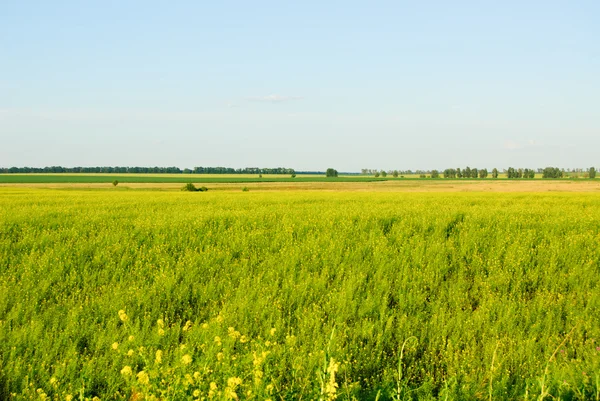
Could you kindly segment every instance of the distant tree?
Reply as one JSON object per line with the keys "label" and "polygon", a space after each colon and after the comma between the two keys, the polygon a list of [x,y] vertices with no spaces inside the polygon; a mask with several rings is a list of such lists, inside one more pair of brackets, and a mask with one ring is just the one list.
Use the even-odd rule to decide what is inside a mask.
{"label": "distant tree", "polygon": [[332,168],[328,168],[326,171],[326,177],[338,177],[338,171]]}
{"label": "distant tree", "polygon": [[119,183],[118,180],[114,180],[112,183],[112,185],[116,187]]}
{"label": "distant tree", "polygon": [[378,178],[380,175],[379,171],[375,171],[374,176],[376,178]]}
{"label": "distant tree", "polygon": [[596,171],[595,167],[590,167],[588,171],[589,177],[590,179],[594,179],[596,176]]}
{"label": "distant tree", "polygon": [[562,178],[563,176],[563,171],[556,167],[545,167],[542,173],[542,178],[547,179],[553,179]]}
{"label": "distant tree", "polygon": [[445,178],[456,178],[457,173],[456,169],[447,169],[443,171],[444,177]]}
{"label": "distant tree", "polygon": [[466,178],[471,178],[471,171],[470,167],[467,166],[463,171],[463,177]]}
{"label": "distant tree", "polygon": [[463,176],[463,175],[460,168],[457,168],[456,171],[456,177],[458,178],[462,178]]}
{"label": "distant tree", "polygon": [[483,179],[487,178],[488,174],[488,170],[484,168],[484,169],[479,170],[479,178]]}
{"label": "distant tree", "polygon": [[291,176],[291,178],[296,178],[296,174],[294,172]]}
{"label": "distant tree", "polygon": [[432,170],[431,173],[431,178],[435,178],[435,179],[439,178],[439,171],[437,170]]}
{"label": "distant tree", "polygon": [[499,172],[497,168],[493,168],[492,173],[492,178],[497,179],[499,174]]}
{"label": "distant tree", "polygon": [[381,173],[380,173],[383,178],[385,178],[387,175],[386,171],[382,170],[381,169]]}
{"label": "distant tree", "polygon": [[399,174],[398,170],[394,170],[392,174],[394,178],[398,178]]}
{"label": "distant tree", "polygon": [[524,169],[522,175],[523,173],[522,178],[531,179],[535,178],[535,175],[536,173],[534,169],[526,169],[528,168]]}
{"label": "distant tree", "polygon": [[471,171],[471,178],[478,178],[478,170],[477,168],[473,168]]}
{"label": "distant tree", "polygon": [[507,171],[507,177],[508,179],[512,179],[517,178],[517,174],[516,170],[512,167],[509,167]]}

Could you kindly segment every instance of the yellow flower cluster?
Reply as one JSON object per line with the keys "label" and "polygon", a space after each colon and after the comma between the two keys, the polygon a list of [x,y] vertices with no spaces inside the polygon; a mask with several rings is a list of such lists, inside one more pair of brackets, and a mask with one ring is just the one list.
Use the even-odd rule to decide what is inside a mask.
{"label": "yellow flower cluster", "polygon": [[327,368],[327,372],[329,375],[329,379],[325,387],[325,393],[328,400],[335,400],[337,397],[337,391],[338,385],[336,381],[335,376],[339,368],[339,363],[335,362],[334,358],[331,358],[329,364]]}
{"label": "yellow flower cluster", "polygon": [[126,322],[128,321],[128,317],[125,311],[123,310],[119,310],[118,313],[119,317],[122,322]]}

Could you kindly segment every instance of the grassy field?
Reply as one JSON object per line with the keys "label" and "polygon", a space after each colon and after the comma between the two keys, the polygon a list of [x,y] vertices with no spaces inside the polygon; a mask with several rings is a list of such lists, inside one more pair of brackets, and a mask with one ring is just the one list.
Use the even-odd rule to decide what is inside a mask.
{"label": "grassy field", "polygon": [[[436,182],[442,181],[451,182],[494,182],[507,180],[505,174],[496,179],[489,177],[485,179],[442,179],[421,178],[419,174],[406,175],[396,178],[389,175],[385,178],[380,177],[357,175],[341,175],[336,178],[328,178],[323,175],[299,175],[293,178],[289,175],[266,174],[261,177],[257,175],[239,174],[83,174],[57,173],[55,174],[0,174],[0,185],[5,184],[111,184],[116,180],[121,184],[180,184],[189,183],[212,184],[235,183],[302,183],[313,182],[317,183],[334,182],[398,182],[413,181]],[[591,180],[582,178],[576,179],[564,179],[551,181],[592,182],[600,182],[600,180]],[[542,180],[541,174],[537,174],[535,179],[509,180],[513,182],[528,182]]]}
{"label": "grassy field", "polygon": [[332,179],[324,176],[308,175],[300,175],[294,178],[289,175],[262,175],[264,176],[235,174],[228,175],[208,174],[201,175],[189,174],[0,174],[0,184],[25,183],[49,183],[111,183],[116,180],[120,183],[214,183],[237,183],[260,182],[325,182],[335,180],[347,182],[358,182],[381,181],[385,178],[377,178],[370,176],[342,176]]}
{"label": "grassy field", "polygon": [[600,193],[375,192],[294,190],[182,192],[178,191],[76,190],[0,187],[0,399],[121,400],[161,399],[328,400],[600,399]]}

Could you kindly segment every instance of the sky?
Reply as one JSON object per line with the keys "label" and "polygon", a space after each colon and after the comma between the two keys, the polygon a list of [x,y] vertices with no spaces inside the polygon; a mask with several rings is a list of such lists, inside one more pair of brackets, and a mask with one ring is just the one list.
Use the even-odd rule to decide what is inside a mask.
{"label": "sky", "polygon": [[416,1],[260,1],[119,1],[0,0],[0,166],[168,166],[287,167],[304,170],[414,169],[540,167],[583,168],[600,165],[600,2],[596,0]]}

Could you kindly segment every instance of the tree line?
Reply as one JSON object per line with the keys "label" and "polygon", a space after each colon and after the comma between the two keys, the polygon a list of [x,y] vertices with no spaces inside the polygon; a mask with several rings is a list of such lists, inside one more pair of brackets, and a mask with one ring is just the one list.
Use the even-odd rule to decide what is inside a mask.
{"label": "tree line", "polygon": [[276,168],[259,168],[255,167],[239,168],[238,169],[226,167],[195,167],[192,169],[187,168],[183,169],[176,167],[112,167],[108,166],[96,167],[72,167],[51,166],[42,168],[30,167],[20,167],[0,168],[0,173],[6,174],[19,173],[23,174],[34,173],[94,173],[123,174],[127,173],[140,174],[295,174],[295,170],[291,168],[278,167]]}
{"label": "tree line", "polygon": [[[441,174],[443,178],[452,179],[484,179],[489,176],[492,178],[499,178],[500,174],[504,174],[509,179],[534,179],[536,174],[541,174],[543,179],[574,178],[596,178],[596,170],[593,166],[586,170],[580,169],[567,170],[556,167],[550,167],[534,169],[509,167],[501,172],[495,167],[490,172],[485,168],[481,169],[468,167],[463,168],[449,168],[444,170]],[[418,170],[414,171],[410,170],[391,170],[361,169],[361,174],[366,175],[372,175],[376,177],[386,177],[390,175],[396,178],[400,176],[417,174],[422,178],[440,178],[440,172],[437,170]]]}

